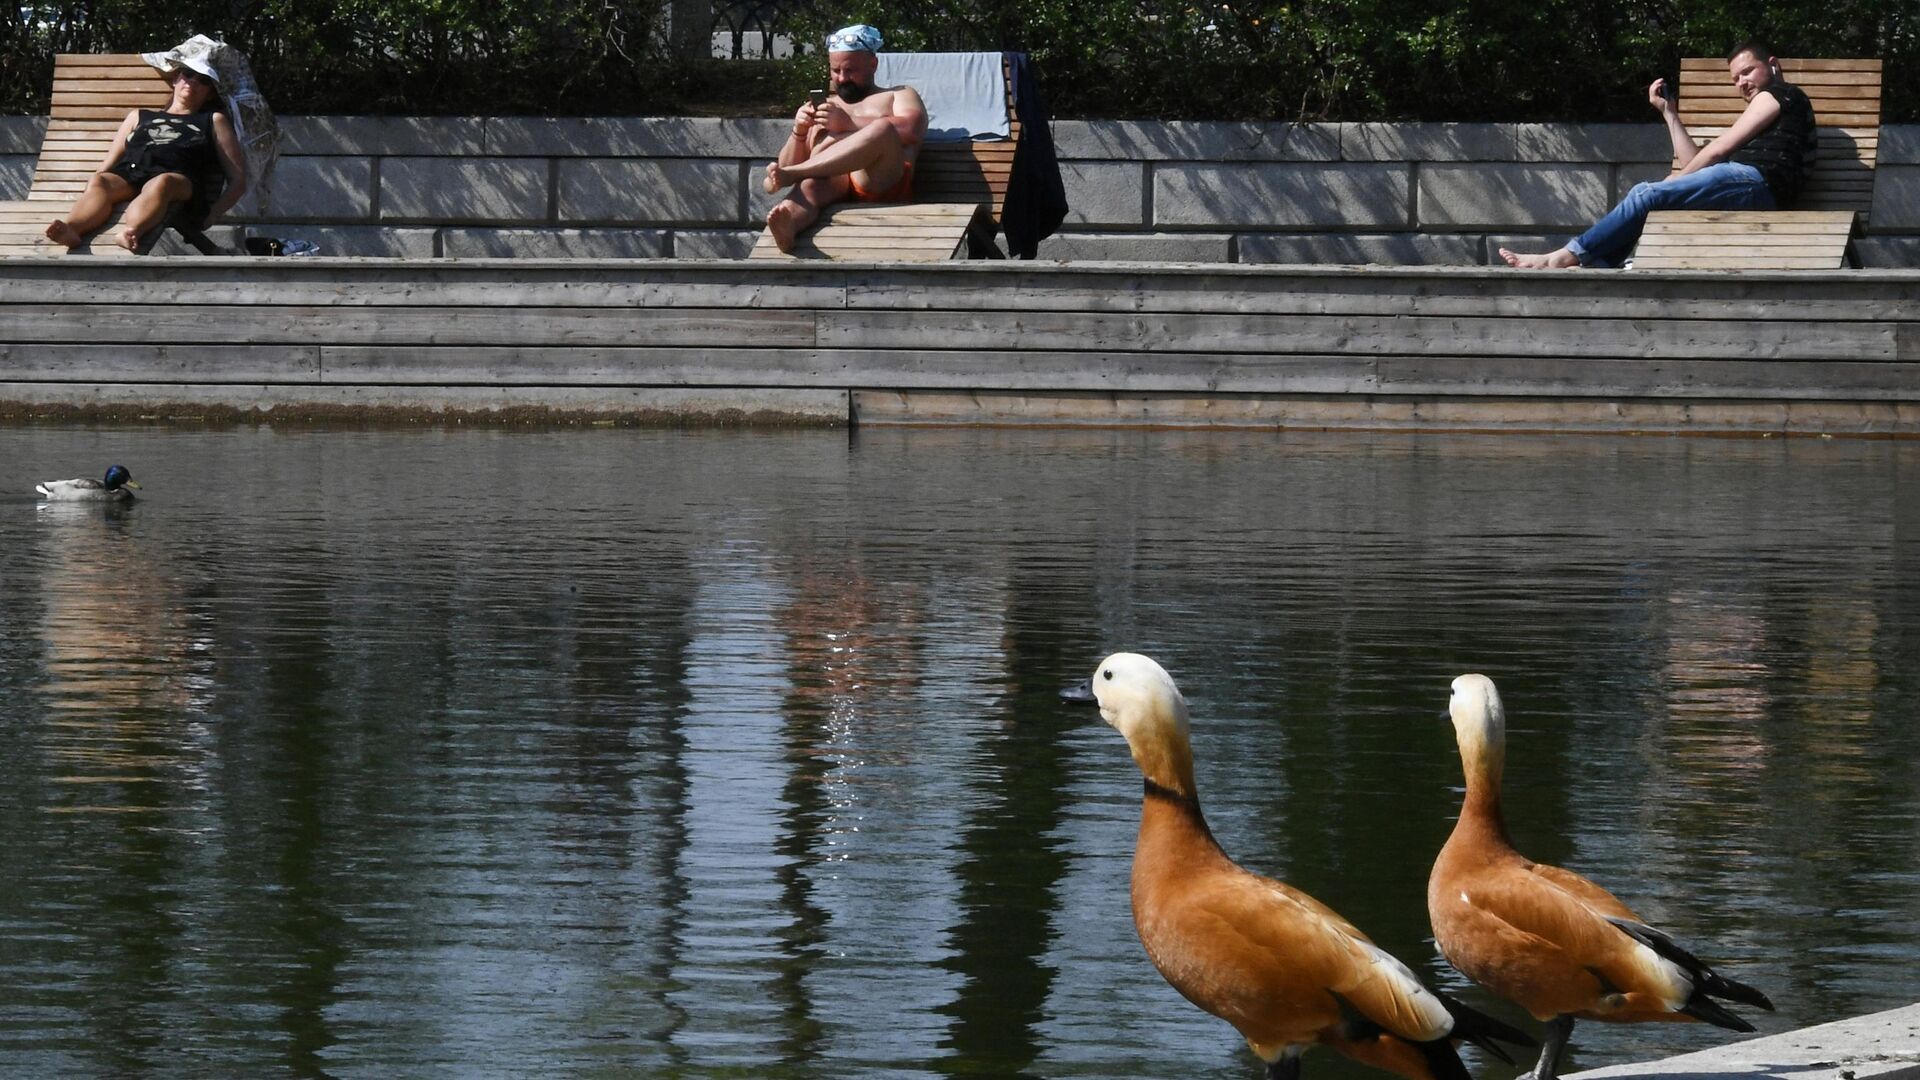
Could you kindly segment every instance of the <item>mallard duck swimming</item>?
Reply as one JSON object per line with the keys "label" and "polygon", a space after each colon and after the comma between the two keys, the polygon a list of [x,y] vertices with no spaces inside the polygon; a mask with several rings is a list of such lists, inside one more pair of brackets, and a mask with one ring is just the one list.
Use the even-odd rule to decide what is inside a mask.
{"label": "mallard duck swimming", "polygon": [[36,491],[49,500],[60,501],[129,501],[135,498],[131,489],[141,488],[124,466],[116,464],[108,467],[103,480],[83,478],[42,482],[36,485]]}
{"label": "mallard duck swimming", "polygon": [[1104,720],[1124,736],[1144,777],[1143,808],[1132,871],[1131,894],[1136,927],[1150,959],[1172,986],[1196,1006],[1231,1023],[1267,1066],[1267,1080],[1298,1080],[1301,1053],[1316,1044],[1412,1080],[1470,1080],[1454,1044],[1465,1039],[1510,1062],[1493,1038],[1531,1046],[1525,1034],[1424,988],[1407,966],[1377,946],[1335,911],[1298,889],[1243,869],[1228,859],[1199,810],[1185,701],[1166,671],[1148,657],[1120,652],[1103,660],[1091,682],[1062,693],[1069,700],[1097,703]]}

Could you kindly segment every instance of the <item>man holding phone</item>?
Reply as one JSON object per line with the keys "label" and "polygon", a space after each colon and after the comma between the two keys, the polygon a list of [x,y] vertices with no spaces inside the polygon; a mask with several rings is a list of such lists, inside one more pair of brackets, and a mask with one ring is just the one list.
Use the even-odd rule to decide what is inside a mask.
{"label": "man holding phone", "polygon": [[1812,169],[1817,146],[1815,119],[1807,94],[1782,79],[1775,56],[1764,43],[1749,40],[1736,47],[1728,57],[1730,79],[1748,104],[1733,124],[1704,146],[1698,147],[1678,115],[1677,98],[1665,79],[1656,79],[1648,88],[1648,100],[1663,116],[1674,150],[1676,167],[1662,182],[1637,184],[1620,203],[1589,230],[1565,246],[1547,254],[1521,254],[1502,248],[1498,253],[1509,266],[1524,268],[1618,267],[1632,251],[1644,227],[1647,214],[1656,209],[1769,209],[1790,207]]}
{"label": "man holding phone", "polygon": [[794,125],[776,160],[767,166],[764,188],[770,194],[791,186],[788,196],[769,211],[767,224],[781,251],[791,251],[795,237],[818,217],[821,208],[843,201],[902,202],[910,199],[913,166],[927,130],[927,114],[919,94],[910,86],[878,88],[874,81],[882,39],[875,28],[860,23],[834,32],[827,40],[831,94],[815,90],[794,115]]}

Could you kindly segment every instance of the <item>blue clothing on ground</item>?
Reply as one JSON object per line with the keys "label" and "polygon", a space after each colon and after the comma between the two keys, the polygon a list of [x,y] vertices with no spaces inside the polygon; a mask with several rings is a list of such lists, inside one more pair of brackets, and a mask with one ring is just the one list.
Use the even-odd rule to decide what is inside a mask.
{"label": "blue clothing on ground", "polygon": [[1567,247],[1586,267],[1617,267],[1633,252],[1650,211],[1669,209],[1773,209],[1776,203],[1761,171],[1752,165],[1723,161],[1678,178],[1635,185],[1621,202]]}

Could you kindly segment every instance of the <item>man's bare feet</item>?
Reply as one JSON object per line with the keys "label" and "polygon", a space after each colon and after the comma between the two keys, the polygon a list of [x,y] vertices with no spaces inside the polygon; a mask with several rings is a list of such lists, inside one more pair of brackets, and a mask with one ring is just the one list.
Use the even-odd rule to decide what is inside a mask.
{"label": "man's bare feet", "polygon": [[131,229],[121,229],[115,236],[115,243],[129,251],[136,251],[140,241],[139,233]]}
{"label": "man's bare feet", "polygon": [[45,234],[48,239],[63,247],[71,249],[77,247],[83,242],[83,238],[65,220],[55,220],[45,229]]}
{"label": "man's bare feet", "polygon": [[773,162],[768,165],[763,183],[763,188],[767,194],[774,194],[788,186],[793,182],[777,162]]}
{"label": "man's bare feet", "polygon": [[1562,248],[1546,254],[1521,254],[1506,248],[1499,248],[1498,253],[1509,267],[1528,269],[1556,269],[1576,267],[1579,259],[1567,248]]}
{"label": "man's bare feet", "polygon": [[768,228],[774,239],[777,247],[784,253],[790,253],[801,225],[800,218],[800,207],[791,201],[782,201],[770,210],[767,219]]}

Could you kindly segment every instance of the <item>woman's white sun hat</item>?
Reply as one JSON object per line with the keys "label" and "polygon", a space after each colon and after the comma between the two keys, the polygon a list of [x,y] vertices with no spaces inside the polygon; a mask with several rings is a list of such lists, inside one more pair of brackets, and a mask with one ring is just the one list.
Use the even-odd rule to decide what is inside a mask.
{"label": "woman's white sun hat", "polygon": [[218,88],[222,82],[218,72],[206,57],[198,55],[168,56],[169,63],[168,72],[182,69],[189,70],[208,79]]}

